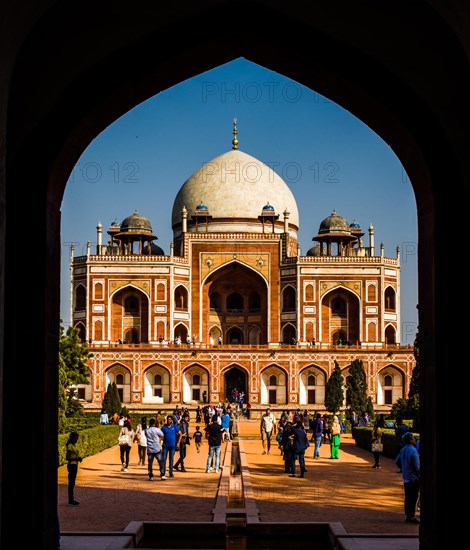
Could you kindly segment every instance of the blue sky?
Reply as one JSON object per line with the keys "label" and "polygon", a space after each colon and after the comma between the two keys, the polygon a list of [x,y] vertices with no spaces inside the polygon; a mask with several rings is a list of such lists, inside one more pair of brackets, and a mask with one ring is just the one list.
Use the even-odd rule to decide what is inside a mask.
{"label": "blue sky", "polygon": [[401,249],[401,343],[412,344],[417,326],[417,214],[413,190],[401,163],[389,146],[365,124],[336,103],[290,79],[243,59],[238,59],[179,84],[143,102],[104,130],[85,150],[71,173],[62,204],[62,244],[61,315],[66,327],[70,320],[70,289],[69,246],[74,241],[76,255],[86,254],[86,242],[96,243],[96,224],[103,224],[103,241],[107,241],[107,229],[116,218],[121,221],[136,210],[149,219],[158,238],[157,244],[168,254],[172,238],[171,213],[174,198],[184,181],[204,163],[231,149],[233,118],[237,117],[239,149],[269,165],[286,181],[296,198],[300,220],[299,239],[302,255],[307,252],[322,220],[334,210],[350,222],[356,220],[364,230],[374,225],[376,252],[383,241],[385,256],[396,258],[396,246]]}

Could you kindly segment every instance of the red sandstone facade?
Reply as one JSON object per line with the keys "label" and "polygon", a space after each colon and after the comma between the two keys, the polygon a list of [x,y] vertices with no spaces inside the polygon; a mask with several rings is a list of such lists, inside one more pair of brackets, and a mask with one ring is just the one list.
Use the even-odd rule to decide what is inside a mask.
{"label": "red sandstone facade", "polygon": [[[223,186],[236,184],[211,166],[210,177],[218,178],[211,194],[203,194],[213,181],[197,172],[181,187],[173,209],[174,242],[168,256],[155,244],[150,222],[137,212],[109,228],[109,244],[103,245],[100,225],[98,231],[96,255],[89,245],[86,257],[72,257],[72,323],[80,329],[83,339],[89,340],[94,357],[90,360],[91,385],[78,388],[82,399],[99,407],[109,382],[116,381],[123,403],[136,408],[201,402],[205,390],[211,403],[223,402],[234,387],[246,394],[245,400],[255,407],[267,404],[321,410],[324,406],[325,386],[337,360],[345,375],[353,359],[362,359],[366,371],[368,390],[377,409],[386,410],[400,397],[406,397],[414,363],[413,348],[400,345],[400,261],[398,248],[396,259],[375,251],[373,227],[369,228],[369,245],[364,247],[362,229],[334,212],[321,222],[315,245],[305,256],[298,255],[297,215],[285,209],[281,217],[270,204],[259,204],[258,191],[244,198],[252,205],[253,213],[224,211]],[[252,163],[256,160],[235,149],[214,160],[215,166],[230,162],[235,174],[236,163]],[[282,195],[292,211],[297,209],[278,175],[274,197]],[[263,176],[272,188],[274,175],[265,172]],[[191,204],[195,196],[202,196],[206,204]]]}

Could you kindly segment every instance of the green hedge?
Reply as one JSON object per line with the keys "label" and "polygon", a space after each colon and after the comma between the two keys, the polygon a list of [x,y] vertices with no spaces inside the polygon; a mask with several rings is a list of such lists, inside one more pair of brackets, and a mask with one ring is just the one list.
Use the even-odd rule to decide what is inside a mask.
{"label": "green hedge", "polygon": [[100,413],[90,413],[88,412],[80,416],[76,416],[72,417],[66,419],[66,424],[65,433],[70,435],[70,432],[75,431],[79,432],[86,429],[95,427],[100,425]]}
{"label": "green hedge", "polygon": [[[67,420],[67,433],[58,435],[58,464],[60,466],[66,463],[65,456],[66,453],[65,446],[71,432],[75,431],[79,433],[79,437],[77,446],[83,458],[96,454],[117,444],[117,440],[120,428],[117,424],[101,425],[99,422],[100,413],[92,412],[85,412],[83,415],[69,418]],[[156,411],[146,412],[141,411],[134,413],[131,410],[129,413],[134,430],[144,415],[147,419],[147,424],[151,417],[155,417]],[[167,410],[159,409],[165,415],[172,414],[173,410]]]}
{"label": "green hedge", "polygon": [[[117,444],[118,435],[120,430],[119,425],[99,425],[99,426],[82,430],[74,429],[70,430],[79,432],[79,438],[77,444],[80,454],[84,458],[96,454]],[[58,464],[60,466],[66,463],[65,454],[66,456],[66,444],[69,438],[70,433],[58,435]]]}
{"label": "green hedge", "polygon": [[[381,441],[383,444],[383,450],[382,455],[391,458],[395,459],[398,453],[398,447],[394,428],[384,428],[382,431],[382,436]],[[354,427],[352,433],[352,435],[357,445],[362,448],[371,451],[371,443],[373,427]],[[419,439],[419,433],[414,433],[415,439]]]}

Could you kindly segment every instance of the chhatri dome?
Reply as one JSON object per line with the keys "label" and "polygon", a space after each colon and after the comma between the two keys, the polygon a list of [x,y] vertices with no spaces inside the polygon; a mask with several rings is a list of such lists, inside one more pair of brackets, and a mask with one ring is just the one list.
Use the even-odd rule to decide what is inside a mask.
{"label": "chhatri dome", "polygon": [[[295,199],[290,189],[283,179],[268,166],[259,160],[238,149],[236,118],[234,124],[234,137],[231,150],[206,163],[189,177],[177,193],[172,209],[172,224],[175,234],[181,233],[182,223],[182,210],[186,209],[190,221],[193,214],[199,215],[200,205],[206,206],[210,214],[209,232],[231,231],[244,232],[248,231],[257,232],[263,231],[259,219],[260,212],[265,208],[267,202],[280,216],[276,226],[281,233],[284,222],[282,213],[288,211],[289,232],[296,238],[299,225],[298,211]],[[189,226],[187,230],[192,231],[194,227]]]}

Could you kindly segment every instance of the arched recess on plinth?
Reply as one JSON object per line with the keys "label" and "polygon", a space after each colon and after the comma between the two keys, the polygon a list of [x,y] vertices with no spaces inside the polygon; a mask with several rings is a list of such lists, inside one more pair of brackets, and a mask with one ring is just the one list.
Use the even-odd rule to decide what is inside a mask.
{"label": "arched recess on plinth", "polygon": [[184,370],[182,378],[183,385],[182,392],[182,399],[184,403],[200,403],[204,402],[203,397],[204,391],[209,393],[209,372],[205,368],[195,362]]}
{"label": "arched recess on plinth", "polygon": [[288,377],[286,371],[277,365],[273,364],[267,367],[261,372],[260,389],[261,397],[260,404],[279,405],[283,405],[287,404],[287,383]]}
{"label": "arched recess on plinth", "polygon": [[144,390],[142,400],[143,403],[156,404],[170,403],[170,396],[171,390],[170,386],[171,376],[170,371],[165,367],[159,364],[153,364],[146,369],[144,373]]}
{"label": "arched recess on plinth", "polygon": [[310,365],[302,370],[300,373],[299,396],[299,405],[315,406],[322,408],[325,402],[325,394],[327,378],[326,374],[323,369],[315,365]]}
{"label": "arched recess on plinth", "polygon": [[406,397],[406,375],[401,369],[392,364],[390,364],[379,371],[378,375],[376,401],[377,405],[392,405],[397,399]]}
{"label": "arched recess on plinth", "polygon": [[131,402],[131,371],[126,367],[119,363],[117,363],[106,369],[106,388],[111,383],[115,383],[122,404]]}

